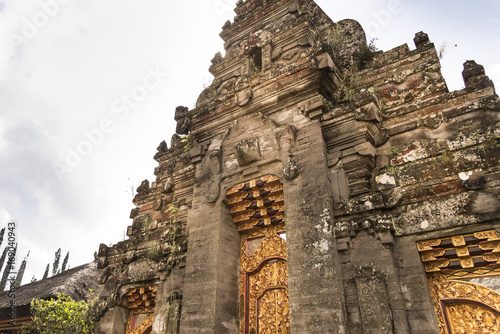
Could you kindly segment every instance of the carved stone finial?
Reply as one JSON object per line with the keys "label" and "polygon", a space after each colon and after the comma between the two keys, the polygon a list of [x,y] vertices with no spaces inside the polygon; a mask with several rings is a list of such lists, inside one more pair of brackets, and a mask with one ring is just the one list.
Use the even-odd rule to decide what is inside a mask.
{"label": "carved stone finial", "polygon": [[149,193],[150,191],[150,187],[149,182],[146,178],[146,180],[142,181],[141,185],[137,188],[137,193],[140,194]]}
{"label": "carved stone finial", "polygon": [[222,62],[223,58],[221,53],[219,52],[217,52],[214,56],[211,61],[212,64],[215,65],[220,64],[218,63]]}
{"label": "carved stone finial", "polygon": [[178,106],[175,111],[175,115],[174,118],[177,122],[176,129],[176,133],[179,134],[188,134],[189,132],[189,127],[191,123],[190,119],[188,116],[188,108],[183,106]]}
{"label": "carved stone finial", "polygon": [[493,82],[486,76],[484,68],[482,65],[478,64],[473,60],[469,60],[464,63],[464,69],[462,74],[466,88],[473,89],[482,89],[487,87],[494,86]]}
{"label": "carved stone finial", "polygon": [[428,34],[425,33],[421,31],[415,34],[414,42],[416,47],[419,48],[426,45],[426,44],[430,43],[429,37]]}
{"label": "carved stone finial", "polygon": [[137,217],[139,213],[139,208],[136,208],[132,209],[130,214],[130,218],[133,219]]}
{"label": "carved stone finial", "polygon": [[174,118],[177,122],[179,120],[182,118],[186,117],[188,112],[188,108],[183,106],[180,106],[176,107]]}
{"label": "carved stone finial", "polygon": [[157,151],[160,152],[167,152],[168,150],[168,146],[166,142],[164,141],[162,141],[157,148]]}
{"label": "carved stone finial", "polygon": [[463,64],[464,68],[462,74],[464,81],[468,81],[470,78],[481,75],[485,75],[485,71],[483,66],[479,64],[478,64],[473,60],[468,60]]}
{"label": "carved stone finial", "polygon": [[222,30],[226,30],[230,28],[232,24],[231,23],[228,19],[224,24],[222,28]]}

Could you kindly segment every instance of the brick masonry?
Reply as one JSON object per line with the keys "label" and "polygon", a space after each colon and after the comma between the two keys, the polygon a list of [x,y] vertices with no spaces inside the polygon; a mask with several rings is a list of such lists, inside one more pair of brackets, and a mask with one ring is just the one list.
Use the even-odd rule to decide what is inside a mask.
{"label": "brick masonry", "polygon": [[449,92],[442,76],[437,51],[425,33],[417,32],[413,51],[406,44],[383,53],[368,47],[362,27],[352,19],[334,23],[311,0],[238,1],[235,21],[225,23],[221,36],[225,44],[226,55],[216,54],[212,61],[213,83],[201,93],[194,109],[180,107],[176,109],[177,133],[169,145],[161,142],[156,155],[156,180],[150,184],[147,180],[139,187],[126,240],[111,247],[102,244],[96,256],[101,271],[102,296],[108,300],[108,308],[99,325],[102,333],[125,333],[128,310],[124,296],[130,288],[157,284],[158,290],[152,333],[237,333],[239,321],[238,290],[240,237],[223,196],[232,186],[268,174],[276,175],[283,184],[286,219],[291,333],[437,333],[438,326],[424,268],[416,246],[417,241],[500,228],[500,101],[482,66],[468,60],[464,65],[465,90]]}

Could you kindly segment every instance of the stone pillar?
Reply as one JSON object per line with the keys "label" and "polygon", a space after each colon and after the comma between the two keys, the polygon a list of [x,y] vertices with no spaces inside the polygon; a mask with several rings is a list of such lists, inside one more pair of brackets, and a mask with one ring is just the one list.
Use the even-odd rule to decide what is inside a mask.
{"label": "stone pillar", "polygon": [[207,186],[202,183],[195,188],[192,209],[188,215],[189,227],[189,236],[182,309],[181,328],[181,333],[214,333],[218,334],[231,333],[237,333],[238,327],[238,283],[239,235],[226,206],[220,199],[214,203],[207,202]]}
{"label": "stone pillar", "polygon": [[113,308],[108,310],[100,321],[95,330],[95,333],[100,334],[120,334],[124,333],[127,325],[128,310],[125,308],[120,306],[116,306]]}
{"label": "stone pillar", "polygon": [[319,123],[308,122],[307,126],[298,129],[297,136],[297,142],[292,151],[293,156],[297,164],[301,169],[300,175],[292,180],[284,180],[284,192],[286,207],[286,215],[289,281],[289,290],[291,313],[291,332],[295,334],[308,333],[347,333],[345,309],[340,264],[333,232],[332,195],[330,172],[326,164],[325,145]]}

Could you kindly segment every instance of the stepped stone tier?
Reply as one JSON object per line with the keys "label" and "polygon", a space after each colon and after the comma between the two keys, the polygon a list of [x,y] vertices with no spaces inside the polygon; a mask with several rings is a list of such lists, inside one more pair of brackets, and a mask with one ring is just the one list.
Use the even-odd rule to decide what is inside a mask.
{"label": "stepped stone tier", "polygon": [[415,33],[415,46],[402,45],[388,51],[379,51],[367,42],[363,28],[354,20],[333,21],[311,0],[239,0],[236,7],[236,18],[222,27],[225,54],[215,54],[210,69],[214,82],[200,94],[194,109],[179,107],[174,111],[177,130],[169,145],[162,141],[154,158],[158,163],[155,180],[143,182],[137,190],[126,240],[110,247],[101,244],[96,256],[101,273],[102,296],[109,304],[99,324],[100,333],[295,333],[500,333],[500,101],[483,67],[471,60],[464,63],[464,90],[450,92],[442,75],[435,46],[424,32]]}

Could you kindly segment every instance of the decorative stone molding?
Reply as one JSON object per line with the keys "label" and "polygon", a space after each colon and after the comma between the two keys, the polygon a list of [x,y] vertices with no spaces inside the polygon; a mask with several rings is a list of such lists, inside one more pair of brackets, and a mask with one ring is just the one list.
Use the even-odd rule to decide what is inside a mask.
{"label": "decorative stone molding", "polygon": [[[386,215],[378,215],[370,217],[343,221],[337,221],[335,224],[335,234],[336,238],[355,237],[358,232],[365,230],[372,234],[377,233],[377,236],[383,243],[392,244],[392,233],[394,230],[393,216],[385,214]],[[387,233],[388,231],[391,237],[389,238]]]}

